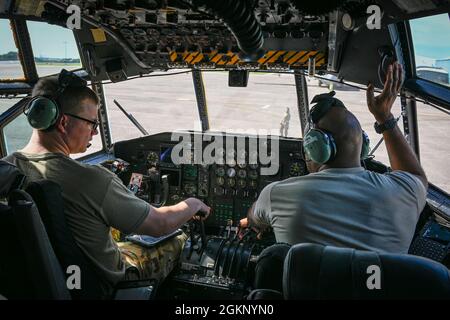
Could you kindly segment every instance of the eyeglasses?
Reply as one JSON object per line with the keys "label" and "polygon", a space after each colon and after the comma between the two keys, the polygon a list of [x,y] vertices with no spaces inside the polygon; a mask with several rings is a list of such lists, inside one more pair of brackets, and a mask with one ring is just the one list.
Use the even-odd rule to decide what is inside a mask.
{"label": "eyeglasses", "polygon": [[93,121],[76,115],[68,113],[64,113],[67,115],[74,118],[85,121],[91,124],[92,126],[92,130],[94,130],[94,131],[98,128],[99,122],[98,120]]}

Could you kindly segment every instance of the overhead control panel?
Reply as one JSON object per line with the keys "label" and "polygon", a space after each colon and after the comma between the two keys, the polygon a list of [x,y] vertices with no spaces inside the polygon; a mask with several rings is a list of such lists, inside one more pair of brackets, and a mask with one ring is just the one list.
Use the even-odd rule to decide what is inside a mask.
{"label": "overhead control panel", "polygon": [[[303,15],[288,1],[268,1],[257,1],[253,9],[243,6],[237,1],[230,1],[219,10],[213,10],[216,6],[206,1],[136,1],[133,8],[130,1],[104,1],[103,6],[87,1],[83,3],[85,11],[93,19],[117,31],[136,53],[139,59],[148,66],[163,68],[179,68],[195,66],[201,68],[233,68],[238,67],[251,69],[256,67],[264,69],[279,68],[306,68],[310,62],[309,58],[314,58],[317,69],[326,65],[328,15],[314,16]],[[237,39],[225,24],[222,12],[232,13],[235,11],[242,15],[243,21],[254,19],[253,24],[260,26],[253,37],[260,37],[260,54],[251,59],[243,53],[241,49],[252,45],[252,38]],[[237,24],[236,29],[252,27],[236,21],[229,21],[229,25]]]}
{"label": "overhead control panel", "polygon": [[[70,1],[53,0],[45,2],[35,10],[25,10],[24,0],[16,5],[16,11],[28,15],[36,15],[51,23],[65,25],[69,15],[66,11],[67,5],[74,4],[80,8],[83,28],[74,30],[80,43],[82,59],[88,70],[95,78],[106,69],[109,74],[130,68],[125,77],[139,72],[177,68],[191,68],[206,69],[217,68],[255,70],[272,70],[306,69],[312,65],[318,70],[327,68],[328,25],[329,17],[328,12],[309,14],[299,10],[295,1],[279,0],[240,1],[184,0],[126,0],[92,1],[88,0]],[[125,76],[115,75],[113,81],[119,81]],[[138,69],[133,70],[131,64],[136,64]],[[123,50],[117,50],[121,45]]]}

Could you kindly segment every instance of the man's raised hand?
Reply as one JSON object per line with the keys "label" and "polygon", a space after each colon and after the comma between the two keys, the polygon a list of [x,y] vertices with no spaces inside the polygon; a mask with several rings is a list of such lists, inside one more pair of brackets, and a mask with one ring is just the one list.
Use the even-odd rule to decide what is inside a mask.
{"label": "man's raised hand", "polygon": [[389,66],[383,90],[381,94],[375,97],[374,94],[374,86],[370,83],[368,86],[366,94],[367,94],[367,102],[369,110],[374,116],[378,123],[383,123],[392,117],[391,109],[394,103],[401,88],[402,82],[402,67],[399,63],[395,62]]}

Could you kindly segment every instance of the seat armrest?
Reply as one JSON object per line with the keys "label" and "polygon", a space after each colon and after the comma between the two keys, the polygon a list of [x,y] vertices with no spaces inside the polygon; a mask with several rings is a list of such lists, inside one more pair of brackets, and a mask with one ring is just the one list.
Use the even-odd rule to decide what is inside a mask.
{"label": "seat armrest", "polygon": [[151,279],[149,280],[125,281],[119,282],[116,287],[113,297],[114,300],[151,300],[155,297],[157,281],[155,280]]}

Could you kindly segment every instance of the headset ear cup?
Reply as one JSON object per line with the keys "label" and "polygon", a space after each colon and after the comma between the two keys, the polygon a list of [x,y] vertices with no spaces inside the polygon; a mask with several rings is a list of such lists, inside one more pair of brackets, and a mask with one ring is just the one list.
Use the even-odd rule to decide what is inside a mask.
{"label": "headset ear cup", "polygon": [[363,160],[367,158],[370,152],[370,140],[366,132],[364,130],[362,133],[362,143],[361,156],[361,160]]}
{"label": "headset ear cup", "polygon": [[304,150],[308,158],[314,162],[319,164],[323,164],[331,160],[335,156],[336,152],[336,146],[334,140],[332,136],[318,129],[311,129],[305,136],[303,142]]}
{"label": "headset ear cup", "polygon": [[29,123],[34,129],[41,130],[45,130],[49,128],[56,123],[59,116],[59,109],[56,102],[46,97],[39,96],[34,98],[30,101],[29,105],[25,113],[27,117]]}

